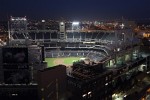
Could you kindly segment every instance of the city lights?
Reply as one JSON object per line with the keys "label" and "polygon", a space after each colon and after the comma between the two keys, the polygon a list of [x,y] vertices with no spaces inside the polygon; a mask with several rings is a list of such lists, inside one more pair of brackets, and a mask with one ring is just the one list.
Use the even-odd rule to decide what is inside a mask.
{"label": "city lights", "polygon": [[125,26],[123,23],[122,23],[120,26],[122,30]]}

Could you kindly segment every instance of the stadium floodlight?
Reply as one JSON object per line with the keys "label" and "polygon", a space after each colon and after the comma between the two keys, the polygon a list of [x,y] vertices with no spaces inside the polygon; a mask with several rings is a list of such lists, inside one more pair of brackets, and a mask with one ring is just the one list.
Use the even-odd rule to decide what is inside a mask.
{"label": "stadium floodlight", "polygon": [[72,22],[72,25],[77,26],[79,25],[79,22]]}
{"label": "stadium floodlight", "polygon": [[60,25],[64,25],[64,22],[61,22]]}
{"label": "stadium floodlight", "polygon": [[42,22],[45,22],[45,20],[42,20]]}

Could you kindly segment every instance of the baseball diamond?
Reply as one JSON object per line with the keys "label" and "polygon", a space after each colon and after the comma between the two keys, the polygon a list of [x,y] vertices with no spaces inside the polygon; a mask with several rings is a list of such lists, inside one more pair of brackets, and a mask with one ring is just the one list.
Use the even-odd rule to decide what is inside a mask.
{"label": "baseball diamond", "polygon": [[60,64],[68,66],[72,65],[74,61],[76,61],[80,60],[81,57],[65,57],[61,58],[46,58],[45,61],[47,61],[48,65],[48,67],[52,67]]}

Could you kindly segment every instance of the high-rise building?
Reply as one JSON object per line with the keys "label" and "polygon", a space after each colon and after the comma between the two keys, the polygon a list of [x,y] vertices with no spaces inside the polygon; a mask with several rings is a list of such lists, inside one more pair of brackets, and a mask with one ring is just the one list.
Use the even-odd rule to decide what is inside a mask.
{"label": "high-rise building", "polygon": [[65,95],[66,91],[66,66],[62,65],[59,65],[54,67],[43,69],[45,70],[39,70],[38,73],[38,86],[39,96],[39,100],[66,100],[66,93]]}

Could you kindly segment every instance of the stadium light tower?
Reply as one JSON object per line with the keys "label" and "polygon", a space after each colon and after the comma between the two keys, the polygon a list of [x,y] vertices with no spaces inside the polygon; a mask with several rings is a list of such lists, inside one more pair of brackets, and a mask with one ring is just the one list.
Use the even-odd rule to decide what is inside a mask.
{"label": "stadium light tower", "polygon": [[65,22],[60,22],[59,25],[59,29],[60,33],[59,31],[59,36],[60,40],[65,40],[66,39],[66,35]]}
{"label": "stadium light tower", "polygon": [[72,25],[77,26],[79,25],[79,22],[73,22]]}
{"label": "stadium light tower", "polygon": [[46,25],[45,21],[46,22],[45,20],[40,21],[42,22],[42,28],[44,31],[46,27],[45,23]]}
{"label": "stadium light tower", "polygon": [[79,30],[79,26],[80,22],[74,21],[76,22],[72,22],[72,30]]}
{"label": "stadium light tower", "polygon": [[46,20],[42,20],[43,24],[45,21]]}
{"label": "stadium light tower", "polygon": [[24,17],[12,17],[11,15],[10,21],[9,25],[10,23],[10,37],[11,37],[15,34],[23,34],[25,37],[26,39],[27,33],[27,20],[26,16]]}
{"label": "stadium light tower", "polygon": [[60,25],[64,25],[65,23],[64,22],[60,22]]}

